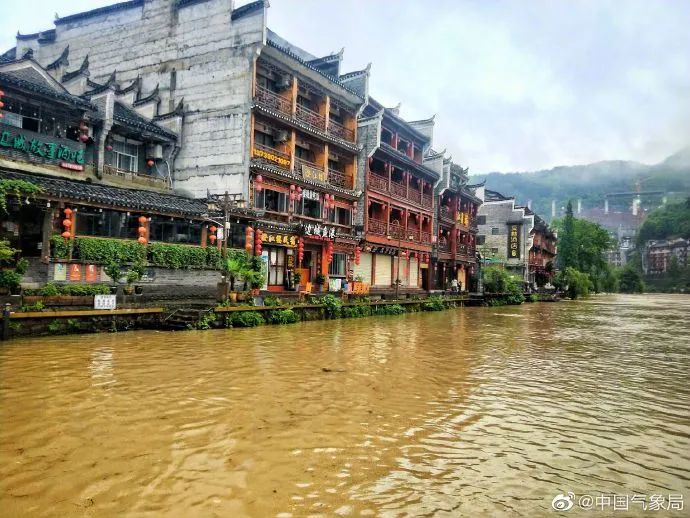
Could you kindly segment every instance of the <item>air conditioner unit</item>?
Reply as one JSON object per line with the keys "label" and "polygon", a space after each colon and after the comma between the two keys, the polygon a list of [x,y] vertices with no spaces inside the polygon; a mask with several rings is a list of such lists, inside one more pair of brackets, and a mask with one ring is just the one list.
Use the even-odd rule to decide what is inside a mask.
{"label": "air conditioner unit", "polygon": [[292,84],[292,79],[290,75],[284,74],[286,75],[281,75],[276,82],[276,88],[280,91],[282,91],[290,88]]}
{"label": "air conditioner unit", "polygon": [[147,147],[147,158],[153,159],[155,160],[159,160],[163,159],[163,150],[161,144],[148,144]]}
{"label": "air conditioner unit", "polygon": [[289,138],[289,134],[287,130],[276,130],[274,134],[274,140],[277,142],[281,142],[279,143],[286,142]]}

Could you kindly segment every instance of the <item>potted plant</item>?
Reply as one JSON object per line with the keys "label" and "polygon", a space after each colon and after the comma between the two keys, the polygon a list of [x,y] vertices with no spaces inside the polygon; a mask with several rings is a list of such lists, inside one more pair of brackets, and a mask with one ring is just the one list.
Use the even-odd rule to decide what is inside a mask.
{"label": "potted plant", "polygon": [[111,279],[115,284],[110,286],[110,290],[111,294],[117,294],[118,286],[119,281],[122,275],[121,269],[121,265],[115,261],[111,261],[104,267],[104,271]]}
{"label": "potted plant", "polygon": [[227,282],[223,282],[219,287],[222,292],[228,296],[226,297],[232,302],[236,302],[238,299],[238,294],[235,290],[235,283],[238,278],[243,277],[244,272],[246,272],[248,268],[249,258],[248,254],[243,250],[230,250],[223,265],[223,270],[227,279],[229,279],[229,293],[227,293]]}
{"label": "potted plant", "polygon": [[315,284],[319,287],[319,291],[322,292],[323,291],[323,287],[326,281],[326,277],[322,273],[318,273],[315,278]]}
{"label": "potted plant", "polygon": [[301,273],[297,271],[296,270],[293,274],[292,278],[293,282],[293,287],[294,291],[299,291],[300,287],[301,275]]}
{"label": "potted plant", "polygon": [[128,295],[132,295],[135,291],[134,283],[140,280],[143,276],[145,272],[146,263],[143,259],[139,259],[132,264],[127,273],[125,277],[126,281],[126,286],[123,291]]}
{"label": "potted plant", "polygon": [[17,249],[11,248],[8,241],[4,240],[0,240],[0,291],[6,294],[16,295],[21,292],[21,288],[20,284],[23,275],[26,271],[29,264],[26,259],[22,259],[16,260]]}

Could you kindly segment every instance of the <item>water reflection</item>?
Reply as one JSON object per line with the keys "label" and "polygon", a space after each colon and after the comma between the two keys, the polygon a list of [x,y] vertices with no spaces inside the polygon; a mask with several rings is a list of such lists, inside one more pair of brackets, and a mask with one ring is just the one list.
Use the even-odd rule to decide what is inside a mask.
{"label": "water reflection", "polygon": [[622,494],[664,492],[690,494],[690,418],[688,297],[599,297],[586,302],[530,305],[506,308],[466,308],[455,311],[240,330],[170,333],[149,332],[50,338],[11,342],[0,347],[0,505],[7,515],[229,515],[233,516],[380,515],[540,515],[550,513],[551,498],[563,491]]}

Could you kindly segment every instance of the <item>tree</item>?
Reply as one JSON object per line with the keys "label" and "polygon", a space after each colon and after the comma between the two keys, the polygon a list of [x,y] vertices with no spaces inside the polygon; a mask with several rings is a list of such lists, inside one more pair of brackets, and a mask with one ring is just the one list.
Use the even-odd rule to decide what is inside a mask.
{"label": "tree", "polygon": [[577,262],[576,253],[575,230],[575,226],[573,213],[572,202],[568,201],[565,218],[562,223],[562,231],[559,237],[558,263],[560,269],[564,270],[569,267],[575,267]]}
{"label": "tree", "polygon": [[2,179],[0,182],[0,210],[3,212],[7,212],[7,200],[8,196],[14,196],[19,197],[28,196],[32,196],[41,191],[41,188],[33,183],[22,180]]}
{"label": "tree", "polygon": [[619,279],[619,290],[623,293],[642,293],[644,290],[644,285],[641,277],[638,271],[634,269],[631,265],[627,265],[621,272]]}
{"label": "tree", "polygon": [[565,292],[568,297],[574,300],[580,297],[587,297],[593,288],[593,283],[588,274],[579,271],[572,267],[567,267],[565,270],[561,271],[556,278],[554,283],[557,287]]}

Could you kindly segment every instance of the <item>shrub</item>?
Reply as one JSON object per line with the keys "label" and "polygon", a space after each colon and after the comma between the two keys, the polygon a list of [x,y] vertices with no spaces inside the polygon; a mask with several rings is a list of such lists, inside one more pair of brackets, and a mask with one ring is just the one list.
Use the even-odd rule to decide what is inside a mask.
{"label": "shrub", "polygon": [[577,270],[571,267],[567,267],[565,270],[560,272],[555,280],[555,285],[563,289],[568,297],[574,300],[581,296],[582,297],[587,297],[593,288],[593,284],[588,274]]}
{"label": "shrub", "polygon": [[187,326],[191,329],[206,330],[211,328],[216,321],[217,317],[215,312],[211,311],[206,313],[200,317],[198,321],[194,324],[190,324]]}
{"label": "shrub", "polygon": [[265,321],[263,317],[259,312],[253,311],[243,311],[226,316],[226,325],[229,327],[253,327],[265,324]]}
{"label": "shrub", "polygon": [[279,306],[283,303],[282,302],[278,297],[272,296],[266,296],[264,299],[264,306],[270,307]]}
{"label": "shrub", "polygon": [[88,296],[100,294],[109,294],[110,292],[108,285],[102,284],[72,284],[58,285],[53,283],[49,283],[37,290],[27,290],[27,294],[31,294],[40,295],[46,297],[63,295],[84,296]]}
{"label": "shrub", "polygon": [[216,247],[211,247],[205,248],[206,252],[206,267],[216,269],[221,269],[222,265],[222,255],[220,250]]}
{"label": "shrub", "polygon": [[388,304],[376,306],[375,311],[377,315],[397,315],[405,313],[405,309],[401,305],[397,304]]}
{"label": "shrub", "polygon": [[112,239],[89,237],[77,237],[74,241],[74,256],[86,262],[98,263],[105,264],[113,262],[126,263],[132,263],[146,258],[146,247],[133,240]]}
{"label": "shrub", "polygon": [[338,298],[333,295],[329,294],[321,299],[321,303],[324,307],[326,318],[336,319],[340,317],[342,305],[342,301]]}
{"label": "shrub", "polygon": [[19,286],[22,278],[22,276],[13,269],[7,270],[0,270],[0,287],[5,288],[11,289],[15,288]]}
{"label": "shrub", "polygon": [[517,277],[509,273],[504,269],[496,267],[486,267],[483,271],[483,277],[485,292],[490,293],[504,294],[500,299],[491,299],[488,303],[492,305],[515,304],[521,304],[524,300],[522,281]]}
{"label": "shrub", "polygon": [[205,267],[211,254],[215,257],[215,253],[211,253],[200,246],[184,245],[161,243],[151,243],[149,248],[151,259],[151,263],[157,266],[165,267],[174,269],[191,268],[189,267],[200,268]]}
{"label": "shrub", "polygon": [[358,318],[370,316],[372,314],[371,307],[367,305],[359,304],[355,304],[348,306],[344,306],[341,311],[342,318]]}
{"label": "shrub", "polygon": [[278,310],[270,311],[266,317],[267,322],[271,324],[290,324],[295,323],[299,321],[299,315],[289,308],[284,310]]}
{"label": "shrub", "polygon": [[430,296],[422,305],[423,311],[440,311],[445,309],[445,306],[440,296],[434,295],[436,296]]}
{"label": "shrub", "polygon": [[52,257],[60,259],[68,259],[72,245],[72,241],[64,238],[61,235],[57,234],[52,236],[50,240],[52,248]]}

